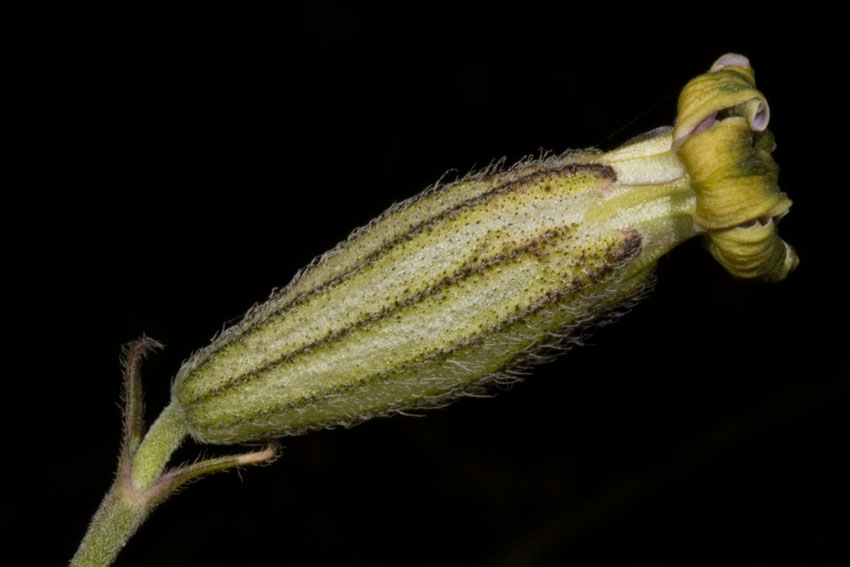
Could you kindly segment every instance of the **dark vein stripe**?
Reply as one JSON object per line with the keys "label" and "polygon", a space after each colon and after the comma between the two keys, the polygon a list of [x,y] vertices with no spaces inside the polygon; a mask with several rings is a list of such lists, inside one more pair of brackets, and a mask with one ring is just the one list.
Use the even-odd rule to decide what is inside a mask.
{"label": "dark vein stripe", "polygon": [[[248,421],[280,414],[290,410],[295,410],[370,384],[380,380],[391,380],[392,374],[403,374],[407,371],[438,360],[438,357],[445,359],[486,339],[534,315],[543,309],[557,303],[567,296],[577,294],[587,287],[595,285],[604,278],[609,276],[624,262],[638,255],[642,245],[642,239],[637,232],[633,232],[614,249],[609,249],[602,266],[585,276],[586,281],[576,278],[560,289],[549,291],[527,308],[449,349],[444,349],[436,352],[424,353],[414,359],[402,364],[391,373],[377,372],[354,382],[348,382],[328,387],[304,398],[255,412],[247,416],[240,416],[239,421]],[[521,363],[520,359],[513,358],[503,367],[490,374],[496,373],[513,364]],[[389,407],[375,408],[376,412],[386,411],[393,408]],[[298,427],[310,427],[310,423]],[[217,421],[221,426],[227,423]]]}
{"label": "dark vein stripe", "polygon": [[481,274],[493,267],[506,264],[526,254],[540,254],[539,248],[544,244],[560,236],[566,235],[574,229],[575,224],[548,231],[518,247],[480,262],[470,261],[428,288],[422,290],[402,301],[398,301],[376,312],[365,314],[362,318],[339,329],[328,332],[325,336],[291,351],[282,354],[258,368],[230,379],[213,389],[203,393],[194,398],[183,400],[186,404],[201,403],[225,394],[229,390],[258,378],[265,372],[291,361],[297,356],[317,348],[329,346],[355,331],[367,329],[372,325],[391,316],[394,312],[412,306],[440,293],[441,291],[457,282],[477,274]]}
{"label": "dark vein stripe", "polygon": [[[500,194],[511,191],[517,186],[556,173],[574,174],[579,171],[596,172],[603,178],[616,179],[616,174],[610,166],[599,164],[580,164],[568,164],[560,168],[534,172],[510,182],[497,186],[482,194],[454,206],[433,217],[412,226],[405,232],[384,243],[364,257],[359,263],[342,273],[318,284],[309,290],[300,293],[282,305],[267,313],[257,312],[257,317],[244,328],[238,328],[246,319],[229,329],[237,332],[225,333],[205,349],[198,353],[198,358],[192,362],[190,375],[198,372],[210,362],[215,356],[240,339],[252,333],[267,322],[304,302],[314,295],[342,282],[376,261],[398,245],[413,238],[417,234],[445,219],[456,214],[465,209],[473,207],[489,200]],[[279,297],[299,281],[295,281],[280,292]],[[275,297],[268,302],[277,301]],[[450,185],[442,190],[449,190]]]}

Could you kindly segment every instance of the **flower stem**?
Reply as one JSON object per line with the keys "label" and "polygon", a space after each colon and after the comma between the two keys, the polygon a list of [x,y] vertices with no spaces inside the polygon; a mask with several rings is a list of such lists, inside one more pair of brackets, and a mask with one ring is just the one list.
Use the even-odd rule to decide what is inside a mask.
{"label": "flower stem", "polygon": [[169,486],[160,486],[156,483],[174,450],[178,447],[185,436],[182,414],[172,406],[168,406],[154,423],[134,455],[122,455],[115,481],[102,502],[76,554],[71,562],[71,567],[96,567],[109,565],[118,553],[158,504],[165,500],[175,487]]}
{"label": "flower stem", "polygon": [[110,565],[114,558],[147,517],[153,508],[143,493],[128,490],[127,483],[116,480],[101,504],[77,552],[70,563],[71,567],[98,567]]}
{"label": "flower stem", "polygon": [[145,490],[150,488],[163,471],[171,454],[178,448],[186,434],[183,413],[174,403],[166,407],[151,427],[134,458],[130,478],[133,488],[137,490]]}
{"label": "flower stem", "polygon": [[277,447],[272,444],[258,451],[216,458],[169,470],[165,468],[171,456],[186,436],[185,415],[175,403],[166,407],[142,440],[142,392],[139,366],[144,355],[159,344],[144,338],[130,345],[125,363],[125,397],[124,420],[125,436],[115,480],[99,507],[77,552],[71,561],[71,567],[104,567],[109,565],[154,509],[185,483],[199,476],[235,467],[269,462],[277,456]]}

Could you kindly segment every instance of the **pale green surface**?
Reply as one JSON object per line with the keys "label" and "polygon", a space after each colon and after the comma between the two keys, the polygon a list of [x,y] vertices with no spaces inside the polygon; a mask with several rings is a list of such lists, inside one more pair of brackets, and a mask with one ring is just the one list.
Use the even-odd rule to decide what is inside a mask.
{"label": "pale green surface", "polygon": [[[201,442],[228,443],[298,433],[305,429],[355,423],[378,414],[436,403],[498,373],[524,353],[587,322],[636,291],[646,271],[662,253],[695,234],[691,218],[695,201],[682,164],[670,151],[671,134],[665,133],[606,154],[589,152],[525,163],[510,171],[453,184],[399,206],[336,249],[326,261],[350,269],[346,276],[322,263],[236,326],[237,342],[227,333],[186,365],[175,382],[174,400],[186,411],[188,432]],[[300,293],[303,298],[278,315],[273,310]],[[399,238],[410,227],[425,224],[427,228]],[[483,198],[493,187],[502,187],[498,194]],[[635,250],[619,258],[631,241]],[[531,324],[535,316],[546,323]]]}

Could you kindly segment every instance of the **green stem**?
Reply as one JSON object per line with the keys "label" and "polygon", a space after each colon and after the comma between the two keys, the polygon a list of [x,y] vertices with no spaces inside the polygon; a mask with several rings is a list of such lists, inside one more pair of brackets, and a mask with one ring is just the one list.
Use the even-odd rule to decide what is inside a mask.
{"label": "green stem", "polygon": [[131,478],[133,488],[137,490],[144,490],[152,486],[164,469],[170,456],[178,447],[186,435],[184,414],[174,403],[166,407],[151,427],[133,459]]}
{"label": "green stem", "polygon": [[148,352],[162,346],[151,338],[143,337],[125,347],[124,374],[124,439],[115,480],[98,509],[77,552],[71,561],[71,567],[104,567],[110,565],[120,551],[155,508],[188,481],[203,475],[236,467],[272,462],[278,454],[278,446],[272,443],[257,451],[215,458],[165,471],[168,461],[187,434],[184,412],[174,403],[165,408],[144,437],[143,401],[140,364]]}
{"label": "green stem", "polygon": [[122,454],[116,479],[97,511],[79,548],[71,562],[71,567],[101,567],[110,565],[118,553],[156,507],[170,495],[177,486],[174,482],[157,483],[171,455],[186,435],[182,413],[173,405],[165,409],[146,435],[135,455]]}
{"label": "green stem", "polygon": [[90,525],[87,533],[71,562],[71,567],[100,567],[110,565],[118,553],[147,517],[153,508],[144,493],[129,490],[127,484],[118,479],[110,489],[100,506]]}

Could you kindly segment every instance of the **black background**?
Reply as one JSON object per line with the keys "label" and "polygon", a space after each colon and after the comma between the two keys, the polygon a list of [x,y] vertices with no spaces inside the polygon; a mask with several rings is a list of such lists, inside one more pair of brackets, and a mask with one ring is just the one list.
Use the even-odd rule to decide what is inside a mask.
{"label": "black background", "polygon": [[[14,474],[0,518],[0,531],[30,549],[33,564],[62,564],[70,558],[113,474],[120,437],[119,346],[144,332],[168,345],[144,367],[150,420],[167,403],[169,382],[184,358],[303,266],[393,203],[416,193],[451,169],[464,173],[503,155],[511,162],[542,148],[615,147],[634,135],[672,121],[680,87],[728,50],[748,55],[771,106],[782,186],[796,202],[781,231],[802,257],[800,268],[780,285],[749,285],[733,280],[693,241],[660,262],[656,292],[615,325],[595,331],[588,342],[491,400],[466,399],[420,418],[400,417],[285,440],[285,455],[271,467],[206,478],[159,508],[118,558],[116,565],[537,565],[663,564],[836,565],[848,559],[848,495],[846,313],[846,162],[835,145],[846,123],[836,78],[848,49],[834,17],[805,7],[790,15],[742,5],[721,14],[589,6],[518,4],[508,10],[408,5],[393,8],[320,2],[268,9],[217,2],[153,4],[137,2],[52,15],[43,41],[31,41],[24,105],[12,110],[30,126],[18,145],[29,155],[27,182],[13,186],[4,206],[7,277],[6,395],[7,469]],[[177,460],[230,451],[189,445]]]}

